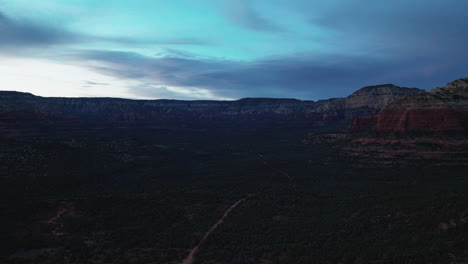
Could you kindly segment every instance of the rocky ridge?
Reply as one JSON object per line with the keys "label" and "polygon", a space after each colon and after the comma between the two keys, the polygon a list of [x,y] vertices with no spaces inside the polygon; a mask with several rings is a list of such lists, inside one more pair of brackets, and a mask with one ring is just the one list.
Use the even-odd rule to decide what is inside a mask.
{"label": "rocky ridge", "polygon": [[340,120],[350,120],[357,116],[376,114],[387,104],[402,96],[419,92],[419,89],[398,87],[393,85],[367,86],[344,98],[339,98],[317,101],[303,101],[294,99],[246,98],[234,101],[193,101],[171,100],[134,100],[110,98],[55,98],[39,97],[32,94],[6,91],[0,92],[0,121],[24,119],[35,120],[81,120],[122,121],[126,122],[137,121],[186,121],[209,120],[252,121],[315,121],[324,122]]}
{"label": "rocky ridge", "polygon": [[397,99],[407,95],[424,91],[416,88],[409,88],[396,86],[392,84],[382,84],[384,85],[367,86],[356,91],[349,96],[344,98],[340,98],[318,101],[315,106],[310,112],[319,116],[323,116],[326,119],[347,119],[351,120],[357,117],[375,115],[387,105]]}

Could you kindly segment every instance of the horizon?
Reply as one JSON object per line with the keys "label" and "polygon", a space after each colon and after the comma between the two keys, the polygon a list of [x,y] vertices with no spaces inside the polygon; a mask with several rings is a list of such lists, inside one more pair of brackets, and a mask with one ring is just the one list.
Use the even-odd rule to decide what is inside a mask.
{"label": "horizon", "polygon": [[131,99],[205,100],[236,100],[244,98],[287,98],[313,101],[346,96],[362,87],[386,83],[429,90],[466,75],[464,64],[468,57],[468,38],[464,32],[468,25],[464,11],[468,6],[467,2],[452,0],[441,3],[437,1],[396,1],[392,3],[379,3],[363,0],[353,1],[335,0],[324,3],[313,3],[303,0],[288,1],[278,0],[206,0],[194,2],[183,0],[168,2],[153,1],[98,3],[89,0],[28,2],[24,0],[0,0],[0,57],[1,91],[7,90],[25,92],[44,97],[97,97]]}
{"label": "horizon", "polygon": [[[341,98],[345,98],[350,96],[359,90],[371,87],[392,86],[401,88],[414,89],[419,89],[427,92],[428,90],[415,87],[406,87],[389,83],[387,84],[382,84],[370,85],[359,88],[355,90],[351,93],[347,95],[339,97],[335,97],[323,98],[315,100],[307,99],[302,99],[290,97],[245,97],[234,99],[185,99],[163,98],[137,98],[115,97],[90,97],[68,96],[43,96],[29,92],[18,91],[14,90],[0,90],[0,92],[29,94],[35,97],[50,98],[55,98],[84,99],[111,99],[134,100],[145,100],[149,101],[156,100],[181,101],[222,101],[231,102],[238,101],[246,99],[266,99],[289,100],[308,101],[315,102],[334,99]],[[436,88],[441,88],[439,87],[433,87]],[[459,79],[464,79],[463,77]]]}

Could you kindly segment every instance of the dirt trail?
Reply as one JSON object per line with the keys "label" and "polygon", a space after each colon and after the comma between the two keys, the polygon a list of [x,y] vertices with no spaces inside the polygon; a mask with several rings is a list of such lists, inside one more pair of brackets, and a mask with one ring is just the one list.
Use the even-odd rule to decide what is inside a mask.
{"label": "dirt trail", "polygon": [[55,228],[51,233],[55,236],[57,237],[61,236],[65,233],[62,232],[64,225],[62,221],[62,217],[65,215],[70,215],[73,208],[72,204],[68,202],[62,202],[55,216],[54,216],[47,220],[42,222],[56,227]]}
{"label": "dirt trail", "polygon": [[67,210],[66,208],[63,208],[54,216],[50,219],[46,221],[46,223],[51,225],[56,226],[52,233],[55,236],[59,236],[63,235],[63,233],[59,231],[62,230],[62,229],[64,225],[60,220],[63,214],[64,214],[68,211]]}
{"label": "dirt trail", "polygon": [[237,201],[227,209],[221,218],[208,230],[198,244],[191,250],[189,254],[181,263],[182,264],[191,264],[193,263],[195,259],[194,257],[195,255],[198,251],[200,247],[214,230],[220,225],[233,209],[250,197],[254,195],[250,194],[245,197]]}

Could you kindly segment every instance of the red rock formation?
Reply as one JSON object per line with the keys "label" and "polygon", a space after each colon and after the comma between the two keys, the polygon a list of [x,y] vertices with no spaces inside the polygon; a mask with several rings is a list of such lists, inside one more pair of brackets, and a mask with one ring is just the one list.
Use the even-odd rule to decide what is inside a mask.
{"label": "red rock formation", "polygon": [[365,131],[373,129],[376,125],[377,124],[378,116],[376,115],[371,115],[373,116],[368,116],[358,117],[354,119],[353,120],[350,126],[349,131],[352,132],[358,132]]}
{"label": "red rock formation", "polygon": [[468,135],[468,108],[462,109],[440,108],[430,109],[432,108],[415,108],[413,109],[384,109],[379,115],[377,125],[377,131],[380,133],[402,133],[415,132],[427,134],[431,134],[437,136],[444,135],[463,134]]}
{"label": "red rock formation", "polygon": [[392,84],[382,84],[384,85],[379,85],[363,87],[347,97],[343,98],[336,98],[318,101],[314,106],[315,107],[309,109],[310,116],[315,120],[330,121],[344,119],[351,120],[365,116],[371,116],[376,114],[387,105],[404,96],[421,92],[424,90],[413,88],[399,87]]}
{"label": "red rock formation", "polygon": [[420,93],[408,96],[396,101],[388,106],[379,113],[376,131],[379,133],[394,133],[398,134],[407,133],[419,133],[438,136],[443,135],[468,135],[468,77],[449,83],[445,87],[432,89],[430,92]]}

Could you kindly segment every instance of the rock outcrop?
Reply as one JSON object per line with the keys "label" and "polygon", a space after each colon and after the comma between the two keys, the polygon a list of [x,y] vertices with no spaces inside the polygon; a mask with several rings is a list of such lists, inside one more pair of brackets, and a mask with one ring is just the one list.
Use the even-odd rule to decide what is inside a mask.
{"label": "rock outcrop", "polygon": [[345,109],[360,109],[361,111],[366,110],[371,114],[375,114],[374,110],[379,109],[383,109],[387,105],[391,103],[397,99],[410,94],[413,94],[424,91],[416,88],[409,88],[399,87],[392,84],[386,84],[384,85],[370,86],[362,88],[358,90],[346,98],[345,99]]}
{"label": "rock outcrop", "polygon": [[463,78],[447,84],[445,87],[432,89],[428,92],[421,92],[401,98],[390,104],[381,111],[378,116],[376,131],[382,134],[390,133],[399,134],[405,134],[409,133],[431,135],[435,136],[450,135],[468,135],[468,78]]}
{"label": "rock outcrop", "polygon": [[372,116],[367,116],[357,117],[353,119],[349,129],[350,132],[356,132],[369,131],[375,128],[376,125],[378,120],[378,115],[370,115]]}
{"label": "rock outcrop", "polygon": [[361,88],[349,96],[344,98],[337,98],[319,101],[315,104],[313,108],[309,110],[309,114],[319,119],[330,120],[345,119],[352,120],[358,117],[366,117],[375,115],[388,104],[404,96],[424,91],[416,88],[411,88],[399,87],[392,84],[385,84],[383,85],[369,86]]}

